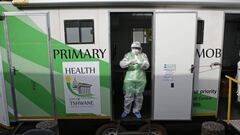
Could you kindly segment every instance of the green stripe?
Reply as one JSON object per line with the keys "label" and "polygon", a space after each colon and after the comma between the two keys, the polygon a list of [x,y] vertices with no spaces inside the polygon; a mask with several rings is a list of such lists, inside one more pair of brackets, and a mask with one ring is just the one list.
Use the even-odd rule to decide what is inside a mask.
{"label": "green stripe", "polygon": [[[31,80],[31,79],[24,75],[19,72],[16,74],[22,79],[18,79],[18,80],[20,84],[18,84],[14,81],[16,89],[21,90],[19,91],[24,93],[22,94],[27,96],[26,97],[30,99],[30,101],[42,108],[45,111],[49,113],[53,112],[52,111],[51,108],[52,102],[51,98],[52,98],[51,94],[39,84],[36,81],[36,89],[34,92],[32,89],[32,82],[35,82]],[[64,116],[65,114],[65,104],[63,100],[58,98],[56,98],[57,111],[58,115]],[[3,61],[3,65],[5,72],[4,71],[5,82],[9,82],[10,81],[9,78],[8,70],[8,65],[4,62]],[[11,94],[9,93],[7,97],[8,103],[8,104],[13,102],[12,101]],[[6,87],[7,91],[10,91],[10,87]],[[48,101],[50,102],[45,102]],[[25,81],[22,81],[23,80]],[[24,91],[25,90],[27,91]],[[35,98],[36,97],[38,98]],[[41,99],[42,98],[44,99]]]}
{"label": "green stripe", "polygon": [[[18,109],[18,113],[22,116],[28,116],[26,117],[33,116],[50,116],[50,114],[46,112],[38,106],[32,102],[21,93],[20,94],[19,90],[16,89],[17,104],[18,108],[16,109]],[[8,83],[6,83],[9,88],[10,86],[10,84]],[[32,111],[29,111],[30,110]]]}
{"label": "green stripe", "polygon": [[[14,76],[14,84],[16,88],[17,91],[26,96],[26,98],[27,98],[35,104],[42,108],[45,111],[50,114],[52,113],[52,106],[51,101],[52,103],[51,97],[52,99],[51,95],[46,89],[36,82],[32,80],[26,76],[19,72]],[[21,102],[22,101],[17,99],[17,102]],[[3,64],[4,65],[6,66],[6,64],[4,61]],[[11,81],[9,80],[5,80],[9,82]],[[35,90],[34,88],[35,86]]]}
{"label": "green stripe", "polygon": [[192,114],[196,114],[211,113],[216,113],[217,102],[217,98],[201,94],[198,94],[194,93],[193,96],[193,105]]}
{"label": "green stripe", "polygon": [[[50,92],[51,87],[50,85],[50,81],[49,68],[46,68],[36,64],[13,53],[11,53],[12,63],[12,65],[16,65],[17,67],[16,66],[17,71],[21,71],[26,76],[37,82],[46,88]],[[7,55],[6,50],[7,49],[2,48],[2,55]],[[2,60],[6,63],[7,63],[7,59],[5,58]]]}
{"label": "green stripe", "polygon": [[[26,71],[28,65],[25,63],[26,61],[32,63],[29,67],[35,64],[37,68],[32,67],[36,70],[40,69],[39,74],[43,73],[42,69],[49,69],[48,61],[48,57],[47,38],[46,34],[40,31],[37,26],[29,17],[25,16],[26,17],[9,17],[8,20],[9,33],[11,46],[12,56],[18,56],[12,58],[13,63],[21,66],[20,69],[24,68],[25,70],[21,72],[21,76],[19,73],[19,82],[15,83],[15,87],[22,92],[26,92],[23,90],[32,91],[32,82],[36,83],[38,88],[44,92],[39,98],[43,98],[42,96],[47,93],[50,98],[50,91],[49,84],[44,83],[49,81],[48,77],[49,73],[45,73],[48,74],[43,81],[40,75],[34,75],[33,72]],[[85,61],[99,61],[100,65],[100,77],[101,93],[109,94],[110,80],[110,65],[106,62],[102,60],[86,58],[82,59],[81,58],[72,60],[73,59],[62,59],[56,58],[58,59],[53,59],[53,65],[55,85],[57,97],[57,108],[58,116],[75,116],[78,114],[65,114],[64,97],[64,91],[62,71],[62,62]],[[75,49],[71,47],[64,44],[52,38],[52,49]],[[8,68],[5,64],[4,73],[5,80],[9,80]],[[39,106],[43,106],[45,104],[40,104],[36,101],[31,99],[36,97],[29,95],[25,96]],[[109,107],[109,97],[105,97],[108,99],[101,99],[101,103]],[[5,41],[4,36],[0,36],[0,43],[5,49]],[[4,35],[3,26],[0,20],[0,35]],[[22,79],[27,79],[26,85],[27,84],[31,86],[21,86]],[[105,114],[111,110],[109,108],[107,112],[107,107],[105,107],[102,112]],[[6,7],[3,9],[0,5],[0,12],[10,7]],[[6,59],[6,52],[3,57]],[[48,108],[48,114],[50,110]],[[23,64],[25,66],[20,65]]]}
{"label": "green stripe", "polygon": [[[33,81],[31,79],[19,72],[13,77],[16,78],[14,81],[16,89],[21,93],[26,96],[29,100],[30,103],[30,101],[32,102],[41,108],[46,112],[50,114],[52,113],[52,99],[51,101],[52,96],[51,95],[46,89],[36,82]],[[64,101],[62,100],[57,99],[56,102],[57,115],[60,116],[75,116],[71,114],[65,114],[65,108]],[[36,90],[33,90],[33,87],[32,83],[34,82],[36,85]],[[3,61],[3,65],[5,68],[9,66],[4,62]],[[7,77],[5,81],[10,82],[9,77]],[[6,98],[11,102],[12,101],[11,97]],[[7,95],[11,96],[10,91],[10,90],[7,91],[9,92]],[[5,76],[8,76],[8,74],[9,73],[5,72]],[[20,100],[16,102],[21,102],[21,100]],[[7,88],[9,88],[8,86]]]}
{"label": "green stripe", "polygon": [[[3,81],[5,82],[5,88],[6,92],[7,102],[8,106],[13,107],[12,99],[10,87],[8,85],[7,87],[7,83],[6,85],[7,81]],[[7,80],[5,79],[9,80],[8,67],[9,66],[5,63],[2,63],[3,69],[4,79]]]}
{"label": "green stripe", "polygon": [[[49,68],[48,61],[47,38],[46,34],[40,32],[24,23],[15,17],[9,17],[8,21],[9,31],[10,35],[9,35],[11,46],[11,51],[20,56],[44,67]],[[110,80],[109,79],[110,67],[108,63],[102,60],[90,58],[86,58],[82,59],[81,58],[72,60],[73,59],[64,59],[56,58],[58,59],[53,59],[53,68],[55,72],[62,73],[62,62],[65,61],[100,61],[100,69],[101,83],[100,81],[101,86],[107,87],[111,86],[109,84]],[[53,49],[70,49],[74,49],[56,40],[52,39],[52,43]],[[3,39],[2,41],[1,39],[2,44],[5,44]]]}
{"label": "green stripe", "polygon": [[111,95],[109,89],[110,88],[107,88],[101,87],[101,92],[100,90],[101,94],[100,92],[101,100],[101,110],[102,114],[104,114],[110,116],[111,116],[111,105],[110,101],[111,97],[110,98]]}
{"label": "green stripe", "polygon": [[[25,75],[30,78],[34,81],[39,83],[40,84],[47,90],[50,92],[51,90],[50,81],[49,68],[44,67],[40,65],[34,63],[17,55],[14,53],[12,53],[11,56],[13,60],[12,63],[13,65],[17,65],[16,69],[20,71]],[[54,72],[56,82],[62,82],[62,75],[56,72]],[[64,99],[64,93],[60,91],[56,91],[56,96],[59,98]],[[6,56],[6,49],[2,48],[2,55]],[[56,85],[56,89],[60,89],[64,87],[63,86],[59,84],[60,85]],[[7,63],[7,59],[6,57],[2,60],[6,63]],[[58,79],[59,77],[57,76],[61,76],[60,80]],[[41,74],[43,75],[38,75]]]}

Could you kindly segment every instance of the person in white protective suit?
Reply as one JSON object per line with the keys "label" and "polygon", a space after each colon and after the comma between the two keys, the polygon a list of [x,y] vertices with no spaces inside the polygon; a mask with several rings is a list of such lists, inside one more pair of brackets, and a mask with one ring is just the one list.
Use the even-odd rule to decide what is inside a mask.
{"label": "person in white protective suit", "polygon": [[126,68],[128,69],[125,76],[124,81],[123,87],[124,93],[124,110],[121,116],[122,118],[126,118],[128,114],[129,114],[132,107],[132,103],[134,102],[133,111],[134,115],[139,119],[142,118],[140,111],[142,107],[143,99],[143,94],[146,84],[146,74],[144,70],[148,69],[149,67],[149,62],[146,54],[142,52],[142,48],[140,42],[136,41],[132,43],[131,47],[131,51],[126,54],[125,54],[124,58],[120,61],[120,67],[122,68]]}

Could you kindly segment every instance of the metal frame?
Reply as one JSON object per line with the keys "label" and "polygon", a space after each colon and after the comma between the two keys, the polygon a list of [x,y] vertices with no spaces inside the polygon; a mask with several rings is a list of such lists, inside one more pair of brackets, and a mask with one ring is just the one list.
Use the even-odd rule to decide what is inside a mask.
{"label": "metal frame", "polygon": [[118,5],[123,6],[148,6],[175,5],[185,5],[198,6],[224,7],[228,6],[229,7],[238,7],[240,4],[240,2],[235,0],[180,0],[182,1],[176,0],[137,0],[139,1],[133,0],[86,0],[71,0],[67,1],[67,0],[60,1],[56,0],[46,1],[37,0],[33,1],[34,0],[24,1],[20,2],[15,0],[13,3],[14,4],[18,6],[42,7],[51,6],[77,6],[85,7],[94,6],[114,6]]}
{"label": "metal frame", "polygon": [[113,106],[113,95],[112,86],[113,88],[112,83],[112,64],[111,60],[112,62],[111,53],[112,50],[111,47],[112,49],[111,44],[111,13],[113,12],[109,11],[108,12],[108,24],[109,22],[108,27],[108,35],[109,39],[108,41],[109,55],[110,71],[109,76],[110,74],[110,105],[111,109],[110,107],[111,111],[111,120],[114,120],[115,115],[114,117]]}
{"label": "metal frame", "polygon": [[[4,72],[0,73],[0,84],[3,86],[0,86],[0,89],[2,88],[2,92],[1,91],[0,92],[0,93],[3,93],[2,94],[3,104],[2,102],[4,109],[3,114],[4,112],[5,117],[9,118],[7,103],[6,91],[6,87],[4,81],[4,77],[3,73]],[[8,123],[1,123],[0,121],[0,127],[2,126],[7,127],[11,126],[10,125],[9,119],[7,119],[4,121]],[[0,47],[0,62],[2,59],[2,50]],[[2,69],[3,71],[3,66],[1,62],[0,64],[0,70]]]}
{"label": "metal frame", "polygon": [[[228,14],[240,14],[240,10],[238,9],[233,10],[235,9],[225,9],[227,10],[223,10],[223,11],[225,15]],[[224,19],[224,21],[225,21],[225,20]]]}
{"label": "metal frame", "polygon": [[[159,13],[195,13],[196,15],[196,19],[195,21],[196,25],[195,29],[196,31],[195,40],[196,42],[197,36],[197,22],[198,12],[196,11],[182,11],[175,10],[163,11],[165,10],[158,11],[156,9],[153,15],[153,47],[154,47],[153,49],[155,50],[155,43],[156,33],[156,25],[155,20],[156,22],[156,14]],[[154,103],[155,99],[154,97],[155,93],[153,92],[155,92],[154,88],[155,88],[155,64],[153,68],[152,66],[153,69],[154,67],[152,77],[153,82],[152,86],[153,84],[153,90],[152,94],[153,93],[152,98],[153,102],[152,100],[153,107],[152,105],[152,114],[153,112],[152,117],[153,117],[152,120],[156,120],[154,118]],[[192,99],[193,95],[191,98],[191,111],[189,120],[184,120],[187,121],[191,121],[192,119],[192,110],[193,106],[192,106],[193,104]],[[195,59],[196,47],[197,47],[195,42],[194,57],[193,55],[194,58],[193,58],[194,63],[193,64],[195,63]],[[155,51],[154,51],[152,54],[153,54],[153,58],[154,62],[151,63],[155,63],[155,56],[154,58],[155,54]],[[192,73],[193,75],[193,82],[194,80],[194,72]],[[194,85],[192,85],[192,88],[194,88]],[[170,121],[175,121],[173,120],[167,120]],[[192,96],[193,94],[193,89],[192,91]],[[182,121],[184,121],[183,119]]]}
{"label": "metal frame", "polygon": [[[95,25],[94,21],[95,23],[94,19],[76,19],[70,20],[72,19],[67,19],[65,20],[64,21],[64,32],[65,44],[70,45],[77,45],[82,44],[80,45],[89,44],[95,44],[95,30],[94,23]],[[92,42],[82,42],[82,37],[80,28],[83,28],[79,25],[78,27],[79,31],[79,35],[80,39],[79,37],[79,42],[73,43],[68,43],[67,40],[67,32],[66,28],[67,30],[66,24],[65,26],[66,21],[78,21],[79,23],[82,22],[87,22],[91,21],[93,24],[92,29],[93,27],[93,38]]]}
{"label": "metal frame", "polygon": [[46,16],[50,13],[46,12],[42,11],[43,12],[33,11],[23,11],[25,12],[22,11],[20,12],[3,12],[3,16],[7,17],[8,16],[23,16],[32,15],[36,15],[45,16],[46,14]]}
{"label": "metal frame", "polygon": [[[194,56],[193,60],[194,59],[193,67],[195,66],[196,60],[197,59],[196,55],[196,51],[198,46],[197,41],[198,27],[198,13],[196,10],[195,14],[196,12],[196,22],[194,23],[196,23],[195,27],[196,25],[195,32],[195,43],[194,54],[193,58]],[[196,70],[194,70],[194,67],[193,69],[193,73],[192,71],[193,77],[192,89],[192,93],[191,102],[192,100],[191,107],[191,117],[190,115],[192,121],[192,114],[193,110],[192,112],[193,108],[193,95],[194,91],[193,93],[195,86],[195,78]],[[203,38],[204,40],[204,37]],[[200,61],[200,58],[199,59]]]}
{"label": "metal frame", "polygon": [[152,82],[151,86],[152,84],[152,92],[151,99],[152,99],[151,103],[152,101],[151,106],[151,120],[154,120],[154,103],[155,99],[154,101],[155,89],[154,91],[155,83],[155,51],[156,47],[155,46],[156,42],[155,44],[156,34],[156,22],[155,24],[156,20],[156,13],[154,10],[152,18],[152,62],[151,67],[152,65],[151,69],[152,67],[152,74],[151,76]]}
{"label": "metal frame", "polygon": [[6,42],[7,54],[7,58],[9,66],[9,70],[10,74],[9,73],[11,87],[11,91],[13,103],[15,120],[19,120],[17,106],[16,100],[16,96],[14,82],[14,77],[12,61],[11,56],[11,49],[10,45],[8,28],[7,21],[7,17],[10,16],[26,16],[30,15],[35,16],[44,16],[46,17],[47,33],[47,38],[48,52],[49,62],[50,82],[51,86],[52,102],[53,115],[55,120],[56,120],[56,108],[55,93],[54,78],[53,74],[52,59],[52,51],[51,38],[50,25],[50,21],[49,12],[40,12],[33,11],[29,12],[3,12],[3,15],[5,18],[3,22],[4,26],[5,38]]}
{"label": "metal frame", "polygon": [[[111,60],[112,62],[111,55],[111,50],[112,52],[111,47],[111,13],[116,13],[120,12],[124,13],[129,12],[152,12],[154,14],[155,9],[151,8],[151,9],[136,9],[128,8],[130,9],[125,9],[119,8],[121,9],[117,9],[111,8],[113,9],[107,9],[108,13],[108,20],[109,26],[108,24],[109,42],[108,40],[109,46],[108,44],[109,50],[109,55],[110,59],[109,57],[110,69],[110,78],[112,78],[112,67]],[[111,104],[110,102],[111,110],[111,119],[113,122],[115,115],[114,117],[113,104],[113,98],[112,94],[113,96],[112,85],[112,79],[110,79],[110,94],[111,94],[110,96],[111,100],[110,98]],[[151,107],[153,106],[153,102],[151,102]],[[153,56],[152,58],[152,64],[153,62]],[[152,46],[154,45],[152,41]],[[152,75],[153,73],[153,68],[152,70]],[[152,18],[153,20],[153,16],[152,14]],[[153,109],[152,107],[151,112]],[[152,27],[153,29],[153,24]],[[153,35],[153,30],[152,33]],[[151,117],[150,118],[151,120]]]}
{"label": "metal frame", "polygon": [[[109,52],[110,62],[110,76],[112,79],[112,65],[111,60],[112,62],[111,55],[111,50],[112,52],[111,47],[112,49],[111,44],[111,13],[139,13],[137,12],[142,13],[152,13],[152,37],[154,40],[153,33],[154,33],[153,30],[154,26],[153,28],[153,23],[154,13],[155,9],[148,9],[143,11],[138,9],[131,9],[127,10],[121,9],[111,9],[109,10],[108,11],[108,15],[109,21],[108,19],[109,24],[108,28],[109,34],[109,46],[108,46],[110,50]],[[111,100],[112,119],[110,120],[114,120],[114,115],[113,115],[114,113],[112,105],[113,105],[113,100],[112,93],[113,95],[112,88],[112,80],[110,80]],[[153,66],[154,62],[153,61],[155,59],[153,59],[154,54],[153,49],[155,49],[154,46],[153,40],[151,46],[152,47],[152,62],[151,64],[152,68],[151,72],[151,76],[153,76],[153,71],[154,73]],[[151,115],[149,119],[152,120],[153,106],[153,100],[151,100]],[[153,93],[154,91],[152,86],[151,94],[152,92],[151,96],[155,95]],[[150,78],[152,79],[152,83],[153,83],[154,78]],[[152,84],[150,85],[154,86]],[[154,98],[152,97],[151,97],[152,99]]]}
{"label": "metal frame", "polygon": [[[9,68],[9,73],[10,81],[11,87],[10,85],[12,99],[13,101],[13,105],[15,120],[18,120],[18,114],[16,101],[16,97],[14,84],[14,80],[13,75],[14,75],[12,71],[13,71],[12,68],[12,64],[10,52],[11,52],[10,47],[9,39],[9,35],[7,25],[7,18],[5,17],[4,21],[3,22],[5,36],[6,44],[7,53],[7,57]],[[6,16],[4,13],[2,14],[5,16]]]}
{"label": "metal frame", "polygon": [[[220,66],[219,72],[218,85],[218,89],[217,100],[217,104],[215,116],[217,119],[219,112],[218,113],[219,108],[219,104],[220,98],[219,97],[221,88],[220,84],[221,86],[221,79],[222,81],[221,76],[222,70],[222,66]],[[224,10],[223,15],[223,21],[222,34],[222,38],[221,45],[222,43],[221,47],[222,51],[222,55],[220,59],[220,62],[223,63],[223,54],[224,40],[225,28],[226,14],[227,14]]]}
{"label": "metal frame", "polygon": [[240,81],[237,80],[227,75],[225,75],[225,78],[227,78],[229,82],[228,91],[228,100],[227,115],[227,124],[230,125],[231,115],[231,103],[232,89],[232,84],[233,82],[239,85],[240,83]]}

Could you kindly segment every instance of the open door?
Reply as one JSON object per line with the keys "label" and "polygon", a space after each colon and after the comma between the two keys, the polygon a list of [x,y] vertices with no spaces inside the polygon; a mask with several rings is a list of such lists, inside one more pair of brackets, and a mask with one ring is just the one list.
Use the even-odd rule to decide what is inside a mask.
{"label": "open door", "polygon": [[193,81],[193,69],[195,49],[196,35],[197,17],[197,13],[193,12],[155,12],[154,19],[154,50],[154,72],[153,76],[154,80],[154,109],[153,120],[191,120],[192,99]]}
{"label": "open door", "polygon": [[[131,51],[131,45],[133,41],[137,41],[141,42],[142,50],[146,54],[148,58],[150,63],[152,63],[152,56],[151,58],[152,50],[152,16],[153,16],[152,12],[112,12],[110,17],[111,19],[111,61],[112,69],[111,69],[113,97],[113,106],[115,119],[120,119],[121,114],[123,110],[124,101],[123,86],[123,82],[125,74],[127,69],[123,69],[119,66],[119,62],[123,59],[124,55],[130,51]],[[151,110],[152,92],[151,79],[151,67],[145,71],[147,80],[147,84],[143,93],[144,99],[141,111],[144,120],[150,118],[151,114],[150,110]],[[131,113],[127,119],[133,119],[136,117]]]}
{"label": "open door", "polygon": [[225,120],[228,118],[228,107],[230,107],[230,120],[231,125],[240,131],[240,125],[238,124],[240,121],[240,107],[239,109],[240,101],[240,95],[238,95],[238,90],[240,90],[240,85],[234,82],[232,82],[231,97],[231,102],[232,103],[228,104],[229,96],[229,80],[230,79],[226,78],[226,75],[238,80],[240,79],[240,68],[239,66],[240,56],[240,13],[227,13],[226,12],[225,17],[224,36],[222,60],[221,79],[220,83],[221,82],[219,95],[218,110],[218,118]]}
{"label": "open door", "polygon": [[[11,95],[7,97],[12,99],[12,103],[8,103],[11,111],[10,112],[16,119],[14,120],[37,119],[52,119],[55,115],[55,95],[53,78],[52,65],[51,46],[49,20],[49,16],[48,12],[4,12],[5,18],[3,22],[4,26],[6,48],[5,52],[7,52],[7,59],[6,64],[8,64],[9,70],[9,79],[6,80],[6,82],[11,91]],[[37,27],[28,17],[38,21],[43,24],[41,28]],[[40,35],[38,31],[42,32]]]}

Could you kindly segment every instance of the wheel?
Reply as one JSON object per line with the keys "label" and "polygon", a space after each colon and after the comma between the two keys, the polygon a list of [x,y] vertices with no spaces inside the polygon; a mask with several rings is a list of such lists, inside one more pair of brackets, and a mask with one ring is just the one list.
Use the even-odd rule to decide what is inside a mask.
{"label": "wheel", "polygon": [[142,132],[149,132],[150,129],[150,134],[151,135],[167,135],[167,130],[162,126],[158,124],[151,124],[151,126],[149,129],[149,125],[147,124],[139,128],[139,131]]}
{"label": "wheel", "polygon": [[[96,132],[96,135],[117,135],[117,125],[113,123],[107,123],[109,124],[105,124],[98,128]],[[118,132],[120,132],[125,131],[125,130],[121,125],[118,130]]]}

